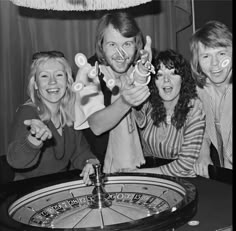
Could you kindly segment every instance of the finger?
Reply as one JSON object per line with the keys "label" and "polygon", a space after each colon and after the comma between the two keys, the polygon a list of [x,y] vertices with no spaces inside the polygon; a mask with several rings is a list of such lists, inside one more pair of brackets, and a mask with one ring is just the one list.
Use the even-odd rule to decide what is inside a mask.
{"label": "finger", "polygon": [[84,170],[84,168],[80,174],[81,177],[83,177],[85,172]]}
{"label": "finger", "polygon": [[131,106],[138,106],[144,102],[150,95],[150,93],[146,93],[145,95],[138,98],[125,97],[125,101]]}
{"label": "finger", "polygon": [[145,50],[148,52],[149,56],[149,60],[151,63],[152,58],[152,54],[151,45],[152,41],[150,36],[148,34],[146,37],[146,43],[144,47],[144,51]]}
{"label": "finger", "polygon": [[46,132],[41,136],[41,140],[44,141],[51,138],[52,136],[50,131],[46,130]]}
{"label": "finger", "polygon": [[43,126],[39,128],[38,127],[39,131],[36,130],[36,138],[41,139],[43,138],[43,136],[47,137],[49,133],[49,128],[48,130],[47,126],[43,125],[45,126]]}
{"label": "finger", "polygon": [[83,180],[85,184],[91,184],[91,180],[90,180],[89,176],[91,173],[90,172],[90,168],[87,168],[85,172],[84,171]]}
{"label": "finger", "polygon": [[32,122],[32,120],[24,120],[24,124],[27,126],[31,126]]}
{"label": "finger", "polygon": [[208,166],[204,166],[202,172],[203,170],[203,176],[207,178],[209,178],[208,170]]}
{"label": "finger", "polygon": [[144,64],[147,62],[149,54],[149,52],[145,50],[141,50],[140,52],[141,58],[141,63]]}
{"label": "finger", "polygon": [[36,136],[36,135],[40,130],[38,127],[33,124],[32,123],[30,130],[31,134],[35,136]]}
{"label": "finger", "polygon": [[133,84],[134,80],[132,80],[129,78],[127,78],[123,83],[122,90],[131,89],[133,88]]}
{"label": "finger", "polygon": [[150,95],[150,91],[148,87],[146,86],[142,86],[141,89],[137,89],[137,91],[136,91],[132,93],[131,92],[131,97],[137,101],[138,101],[142,100]]}

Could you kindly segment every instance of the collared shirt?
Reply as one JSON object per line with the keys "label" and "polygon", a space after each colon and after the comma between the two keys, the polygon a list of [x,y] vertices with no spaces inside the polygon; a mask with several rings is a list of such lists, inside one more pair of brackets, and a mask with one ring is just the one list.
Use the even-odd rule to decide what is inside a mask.
{"label": "collared shirt", "polygon": [[[130,112],[119,122],[117,126],[109,131],[109,137],[107,149],[105,158],[103,171],[106,173],[110,173],[119,171],[124,168],[128,168],[133,169],[139,166],[145,162],[142,150],[137,128],[135,123]],[[96,112],[105,108],[104,100],[104,96],[100,86],[98,83],[97,92],[93,92],[94,86],[87,86],[82,90],[77,98],[75,109],[76,113],[75,129],[80,130],[89,127],[87,120],[89,116]],[[104,76],[103,78],[106,83],[111,79],[113,79],[115,83],[122,86],[125,77],[117,79],[114,75],[110,67],[102,65],[99,65],[100,69]],[[111,103],[121,96],[119,93],[116,95],[112,95],[111,99]],[[133,67],[132,67],[127,71],[127,76],[131,74]],[[107,84],[108,88],[110,86]]]}

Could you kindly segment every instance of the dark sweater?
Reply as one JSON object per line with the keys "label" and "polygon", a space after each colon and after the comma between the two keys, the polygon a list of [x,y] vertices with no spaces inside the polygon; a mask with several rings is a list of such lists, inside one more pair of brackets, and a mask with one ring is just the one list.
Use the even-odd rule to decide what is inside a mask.
{"label": "dark sweater", "polygon": [[22,105],[18,109],[12,130],[12,134],[8,148],[7,159],[8,163],[16,170],[15,175],[15,180],[39,176],[49,174],[65,171],[69,169],[78,169],[82,170],[87,160],[92,158],[96,158],[92,153],[88,144],[81,131],[74,130],[73,127],[64,126],[62,136],[58,133],[54,125],[51,121],[44,123],[48,126],[52,133],[52,138],[44,142],[40,146],[36,146],[29,142],[27,138],[29,134],[29,128],[24,124],[24,120],[31,119],[39,119],[38,113],[35,107],[30,105]]}

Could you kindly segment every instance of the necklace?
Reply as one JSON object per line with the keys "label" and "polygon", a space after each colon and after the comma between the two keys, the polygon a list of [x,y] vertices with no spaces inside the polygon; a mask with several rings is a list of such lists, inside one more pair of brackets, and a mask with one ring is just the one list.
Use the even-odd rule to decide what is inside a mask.
{"label": "necklace", "polygon": [[[56,119],[58,120],[52,120],[53,123],[55,128],[56,128],[56,130],[60,129],[61,127],[61,123],[60,119]],[[58,124],[58,125],[57,126],[57,124]]]}
{"label": "necklace", "polygon": [[172,114],[171,116],[170,114],[166,116],[166,122],[167,124],[171,124],[171,120]]}
{"label": "necklace", "polygon": [[61,128],[61,123],[58,123],[60,124],[56,127],[55,125],[55,127],[57,130]]}
{"label": "necklace", "polygon": [[166,111],[166,123],[170,125],[171,124],[172,114],[173,116],[173,111],[174,110],[170,109]]}

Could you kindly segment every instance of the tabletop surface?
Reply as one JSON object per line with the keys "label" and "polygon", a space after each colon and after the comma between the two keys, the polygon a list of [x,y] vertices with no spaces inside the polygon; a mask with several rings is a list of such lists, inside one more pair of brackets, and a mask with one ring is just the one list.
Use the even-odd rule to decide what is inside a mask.
{"label": "tabletop surface", "polygon": [[[175,230],[180,231],[216,231],[226,227],[232,227],[232,185],[224,183],[214,180],[208,179],[201,177],[195,178],[184,178],[188,181],[196,186],[198,193],[198,203],[197,212],[191,220],[191,221],[199,224],[192,226],[187,223],[180,227]],[[51,184],[59,183],[63,180],[67,179],[71,179],[76,174],[78,177],[78,173],[74,172],[68,173],[64,173],[49,175],[51,176],[37,178],[37,184],[45,187]],[[33,184],[36,185],[32,179],[28,179],[21,182],[16,182],[0,185],[0,201],[7,195],[6,190],[13,190],[22,188],[27,187],[32,187]],[[226,229],[223,231],[229,231],[233,229]]]}
{"label": "tabletop surface", "polygon": [[[195,226],[191,226],[187,224],[177,229],[179,231],[215,231],[223,228],[232,226],[232,185],[223,183],[218,181],[199,177],[191,179],[186,179],[196,186],[199,194],[198,209],[196,215],[190,220],[199,222],[199,224]],[[229,229],[227,230],[233,230]]]}

